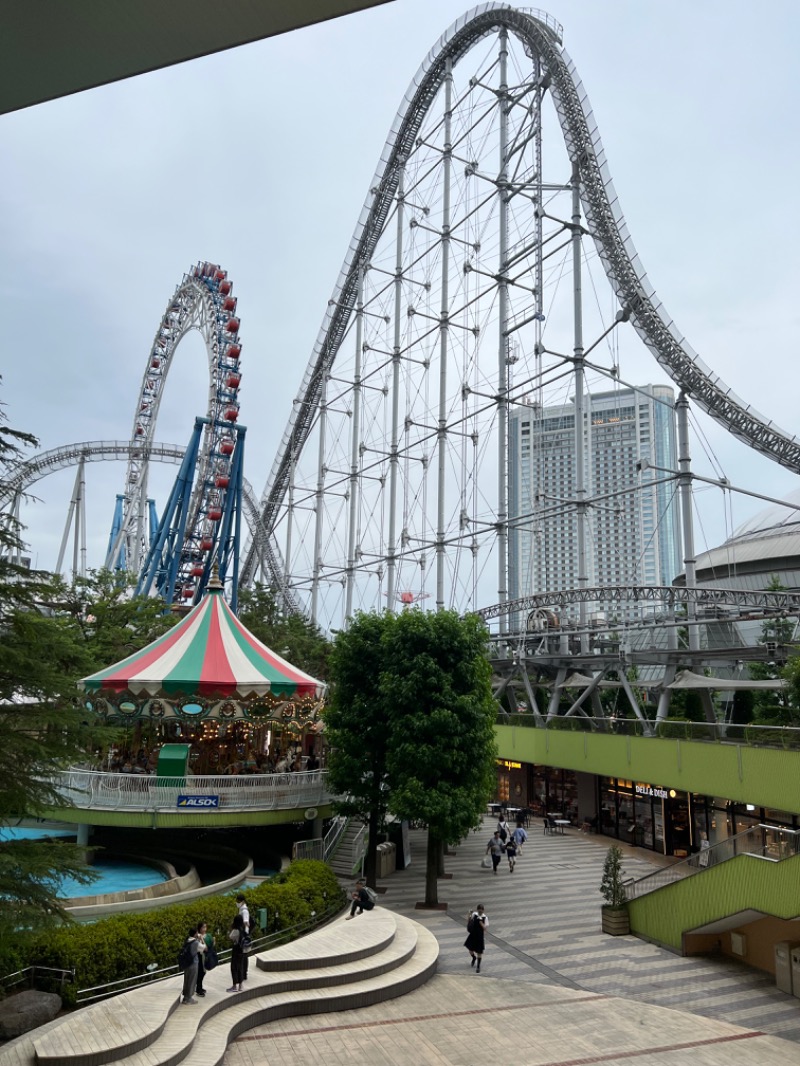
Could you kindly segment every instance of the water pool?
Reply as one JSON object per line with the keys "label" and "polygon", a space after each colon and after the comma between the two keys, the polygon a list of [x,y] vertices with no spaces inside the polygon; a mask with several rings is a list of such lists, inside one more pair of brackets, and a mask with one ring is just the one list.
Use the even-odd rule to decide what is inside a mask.
{"label": "water pool", "polygon": [[0,841],[29,840],[40,840],[58,838],[76,838],[76,831],[68,829],[51,829],[23,827],[0,827]]}
{"label": "water pool", "polygon": [[117,892],[139,889],[168,880],[168,875],[157,868],[131,861],[120,859],[98,857],[93,864],[93,869],[101,875],[97,880],[89,884],[81,884],[71,878],[64,878],[61,883],[60,897],[69,899],[82,896],[101,895]]}

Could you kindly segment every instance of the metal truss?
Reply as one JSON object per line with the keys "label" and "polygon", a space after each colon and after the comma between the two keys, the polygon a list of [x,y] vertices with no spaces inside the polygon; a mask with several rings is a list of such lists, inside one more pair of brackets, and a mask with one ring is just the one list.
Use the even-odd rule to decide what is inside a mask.
{"label": "metal truss", "polygon": [[[315,614],[318,589],[322,583],[341,583],[350,602],[353,573],[371,573],[393,603],[402,562],[413,560],[423,578],[429,553],[439,561],[453,545],[477,556],[490,536],[499,544],[499,600],[504,600],[504,542],[508,535],[508,513],[503,493],[507,407],[521,398],[504,384],[502,364],[515,362],[511,347],[522,328],[543,320],[541,288],[558,229],[543,237],[543,190],[541,162],[541,99],[550,94],[587,227],[619,303],[617,322],[630,321],[652,354],[680,389],[733,434],[782,465],[800,472],[800,442],[758,414],[719,379],[687,344],[658,299],[642,267],[621,212],[590,105],[574,65],[561,44],[561,26],[541,12],[491,2],[474,9],[446,32],[418,71],[393,124],[259,504],[262,527],[270,531],[269,544],[248,543],[241,571],[244,583],[252,582],[259,568],[292,604]],[[463,173],[496,200],[500,231],[494,266],[473,263],[464,251],[464,269],[494,285],[499,308],[500,378],[463,388],[494,406],[500,496],[493,514],[450,513],[444,521],[440,495],[439,518],[417,529],[393,515],[395,487],[405,464],[439,464],[440,486],[453,474],[442,459],[443,443],[470,436],[470,428],[434,408],[423,423],[410,410],[397,412],[384,447],[356,439],[362,399],[372,387],[394,401],[396,383],[417,364],[427,370],[434,355],[416,354],[397,324],[402,315],[441,341],[443,351],[459,329],[445,271],[440,282],[441,307],[425,309],[407,293],[430,288],[430,273],[401,248],[428,232],[442,262],[466,244],[449,213],[450,187]],[[434,127],[436,144],[424,123],[440,95],[453,92],[453,73],[460,61],[489,37],[497,39],[497,59],[471,78],[464,95],[491,75],[496,80],[483,86],[500,110],[500,166],[491,173],[463,154],[448,119],[459,99],[444,105]],[[337,494],[344,503],[331,521],[353,530],[348,551],[328,557],[324,532],[317,523],[312,565],[302,575],[294,571],[289,546],[283,556],[277,546],[277,531],[299,507],[321,514],[324,502]],[[649,590],[633,585],[617,591],[593,588],[562,594],[568,602],[622,602],[613,596],[633,595],[633,602],[714,605],[710,590]],[[442,182],[435,217],[408,177],[408,162],[422,145],[441,161]],[[354,425],[352,456],[332,462],[324,443],[330,412],[338,405]],[[513,246],[503,228],[506,210],[527,196],[537,222]],[[337,361],[345,341],[353,338],[356,352],[385,356],[385,377],[363,378],[360,355],[340,374]],[[367,514],[358,496],[370,478],[386,488],[390,501]],[[508,39],[519,41],[531,65],[524,77],[514,80],[508,70]],[[296,471],[313,433],[317,434],[316,470],[301,484]],[[366,522],[386,523],[385,550],[366,548],[362,532]],[[377,253],[390,226],[397,227],[397,262]],[[367,336],[370,317],[387,320],[386,340],[381,346]],[[411,425],[433,442],[413,451],[402,444]],[[508,132],[508,115],[526,107],[528,127]],[[519,602],[486,609],[487,619],[527,609]],[[582,228],[574,211],[562,225],[566,243]],[[395,291],[394,311],[369,303],[382,284],[387,301]],[[529,302],[510,309],[509,298],[528,287]],[[515,170],[516,162],[530,149],[536,165]],[[532,597],[524,603],[553,605],[553,597]],[[450,597],[450,603],[462,609],[475,603]],[[479,127],[483,113],[475,112],[474,127]],[[779,609],[770,599],[762,609]],[[724,592],[716,605],[728,605]],[[339,622],[350,613],[343,605]]]}
{"label": "metal truss", "polygon": [[718,615],[727,619],[740,615],[746,617],[755,613],[790,616],[800,614],[800,593],[788,591],[744,591],[714,587],[654,586],[625,585],[621,586],[600,586],[537,594],[483,608],[476,612],[487,621],[509,615],[527,615],[531,612],[556,609],[561,610],[583,603],[605,603],[629,606],[639,604],[648,605],[652,617],[656,605],[671,616],[677,608],[692,605],[705,611],[705,620]]}
{"label": "metal truss", "polygon": [[[0,488],[0,512],[9,513],[14,510],[18,500],[38,481],[58,471],[88,463],[111,461],[128,461],[133,450],[140,452],[140,445],[127,441],[93,441],[70,444],[33,455],[10,469]],[[242,476],[242,493],[243,513],[247,522],[249,535],[256,546],[256,551],[266,553],[270,550],[268,533],[261,523],[258,501],[252,485]],[[184,459],[186,449],[182,446],[155,442],[150,442],[147,454],[148,461],[180,466]]]}

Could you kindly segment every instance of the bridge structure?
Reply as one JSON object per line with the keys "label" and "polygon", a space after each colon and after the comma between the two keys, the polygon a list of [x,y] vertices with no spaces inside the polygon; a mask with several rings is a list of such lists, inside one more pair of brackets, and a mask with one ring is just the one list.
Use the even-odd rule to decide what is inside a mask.
{"label": "bridge structure", "polygon": [[[579,676],[587,680],[567,713],[597,713],[597,687],[616,678],[632,708],[639,705],[629,674],[658,689],[658,715],[669,714],[669,690],[681,671],[730,673],[731,665],[773,654],[757,643],[742,644],[739,622],[798,618],[796,595],[697,588],[694,566],[689,408],[699,408],[752,448],[792,471],[800,471],[800,441],[740,399],[693,350],[657,296],[628,231],[586,90],[563,44],[563,28],[544,11],[486,2],[460,18],[435,44],[413,78],[390,130],[261,496],[243,489],[248,530],[242,549],[241,583],[267,582],[288,611],[301,611],[326,632],[344,627],[357,611],[391,609],[404,589],[418,590],[432,608],[482,612],[491,630],[500,693],[538,708],[535,692]],[[586,398],[591,378],[614,390],[623,382],[619,345],[643,345],[677,389],[680,454],[676,471],[641,470],[629,493],[663,473],[681,502],[685,587],[651,587],[639,579],[614,587],[593,584],[588,555],[592,512],[610,504],[587,470]],[[190,328],[206,337],[211,385],[210,434],[198,461],[200,474],[188,521],[194,540],[185,565],[208,539],[211,492],[226,492],[217,469],[238,410],[240,328],[227,275],[213,264],[201,263],[182,280],[167,307],[148,358],[130,443],[75,445],[37,458],[11,475],[16,492],[56,465],[126,455],[125,515],[109,558],[124,548],[127,566],[141,565],[148,461],[180,462],[182,450],[155,443],[155,418],[171,352]],[[574,482],[568,500],[533,495],[532,511],[521,514],[513,498],[511,416],[523,408],[534,421],[565,388],[574,402]],[[510,598],[510,547],[515,532],[536,527],[557,508],[576,515],[577,588]],[[599,275],[612,301],[587,299]],[[549,697],[543,717],[553,717],[563,705]]]}

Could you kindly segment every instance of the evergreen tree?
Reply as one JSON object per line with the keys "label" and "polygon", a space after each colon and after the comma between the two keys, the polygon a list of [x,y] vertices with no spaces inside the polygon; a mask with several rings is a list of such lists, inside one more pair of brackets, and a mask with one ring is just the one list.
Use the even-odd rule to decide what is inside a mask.
{"label": "evergreen tree", "polygon": [[332,646],[319,628],[303,616],[285,612],[280,608],[273,592],[265,585],[257,583],[251,588],[240,589],[238,617],[240,621],[263,643],[293,665],[319,679],[328,679],[328,660]]}
{"label": "evergreen tree", "polygon": [[[92,718],[79,700],[75,682],[88,664],[86,652],[68,619],[54,613],[50,606],[59,589],[48,573],[31,570],[15,561],[22,551],[19,526],[8,514],[0,524],[0,766],[0,943],[6,951],[24,935],[20,930],[33,930],[64,916],[57,899],[59,877],[67,873],[88,884],[95,876],[83,863],[83,850],[73,846],[12,840],[4,829],[23,817],[39,816],[55,803],[63,807],[52,773],[84,757],[92,742]],[[19,461],[23,448],[36,444],[35,439],[0,422],[0,494],[2,498],[8,469]]]}

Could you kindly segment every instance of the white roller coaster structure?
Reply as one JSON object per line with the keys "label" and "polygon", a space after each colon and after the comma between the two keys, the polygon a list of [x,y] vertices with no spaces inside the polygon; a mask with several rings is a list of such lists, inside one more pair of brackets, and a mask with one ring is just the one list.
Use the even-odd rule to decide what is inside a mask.
{"label": "white roller coaster structure", "polygon": [[[656,296],[632,243],[614,190],[596,122],[574,65],[562,46],[562,28],[546,13],[488,2],[461,17],[442,37],[414,77],[390,132],[260,501],[262,523],[270,531],[271,551],[247,550],[241,577],[249,583],[265,558],[267,581],[293,590],[311,616],[325,626],[338,626],[356,610],[394,602],[398,589],[431,587],[438,605],[465,609],[508,600],[509,478],[507,446],[509,409],[524,402],[541,411],[549,389],[560,379],[573,382],[576,426],[581,424],[587,354],[627,321],[682,393],[748,445],[791,470],[800,471],[800,443],[738,398],[689,346]],[[589,234],[618,302],[610,322],[596,322],[582,297],[582,265],[589,256],[581,238]],[[579,584],[586,587],[587,488],[583,439],[575,447]],[[496,595],[486,592],[487,568],[496,573]],[[615,368],[592,367],[613,377]]]}

